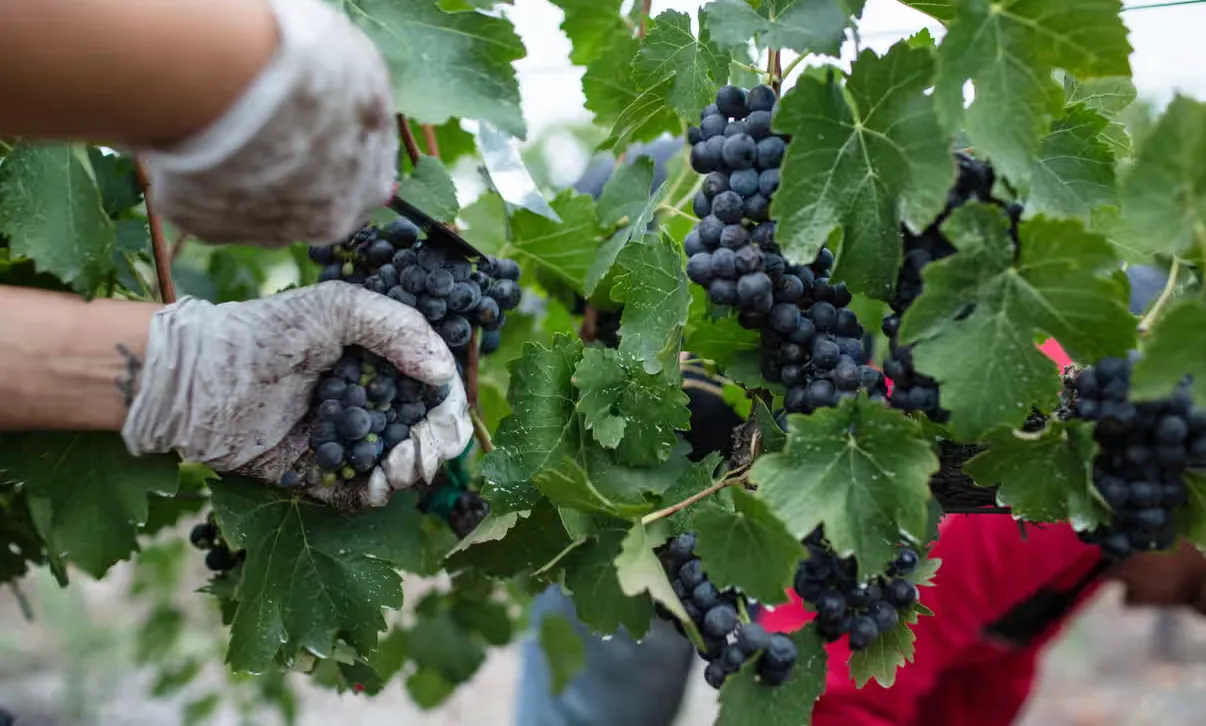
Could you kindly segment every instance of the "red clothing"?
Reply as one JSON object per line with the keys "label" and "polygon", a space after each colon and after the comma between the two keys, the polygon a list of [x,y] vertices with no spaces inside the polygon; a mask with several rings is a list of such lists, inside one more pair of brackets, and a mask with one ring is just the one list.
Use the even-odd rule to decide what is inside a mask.
{"label": "red clothing", "polygon": [[[851,653],[842,641],[828,646],[829,670],[826,692],[817,702],[811,723],[816,726],[1007,726],[1014,722],[1032,689],[1040,653],[1074,612],[1095,593],[1101,582],[1098,578],[1078,593],[1073,606],[1022,645],[1011,645],[988,636],[984,629],[1043,589],[1070,591],[1090,575],[1101,560],[1099,548],[1082,543],[1069,524],[1039,526],[1027,525],[1024,540],[1016,521],[1005,515],[951,515],[942,520],[939,539],[929,556],[943,560],[932,587],[920,588],[921,601],[936,614],[921,618],[913,628],[916,638],[915,660],[897,671],[894,687],[884,688],[872,681],[859,690],[850,677],[846,665]],[[770,630],[795,631],[811,618],[793,594],[793,604],[764,612],[760,619]],[[1041,347],[1062,369],[1069,359],[1053,340]]]}

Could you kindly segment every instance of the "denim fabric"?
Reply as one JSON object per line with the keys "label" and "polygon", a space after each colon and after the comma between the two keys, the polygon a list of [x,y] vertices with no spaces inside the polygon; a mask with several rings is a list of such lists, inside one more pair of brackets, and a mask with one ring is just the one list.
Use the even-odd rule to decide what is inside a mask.
{"label": "denim fabric", "polygon": [[[537,597],[531,607],[531,629],[521,644],[521,666],[514,726],[671,726],[681,704],[695,655],[693,647],[668,624],[656,619],[644,640],[638,643],[621,631],[606,641],[595,635],[577,620],[572,600],[555,585]],[[537,638],[541,620],[547,613],[556,613],[568,619],[583,640],[586,652],[585,666],[559,695],[550,694],[549,671]]]}

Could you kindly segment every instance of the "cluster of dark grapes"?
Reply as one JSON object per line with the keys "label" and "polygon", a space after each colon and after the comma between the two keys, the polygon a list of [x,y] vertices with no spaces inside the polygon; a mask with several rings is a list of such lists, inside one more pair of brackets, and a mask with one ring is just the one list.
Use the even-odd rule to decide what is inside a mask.
{"label": "cluster of dark grapes", "polygon": [[872,644],[878,636],[895,628],[900,620],[900,612],[912,606],[918,595],[916,586],[904,577],[916,570],[920,562],[919,554],[910,547],[901,547],[895,560],[883,574],[860,580],[857,562],[853,556],[839,558],[824,538],[823,531],[820,527],[803,540],[809,556],[799,564],[794,584],[795,592],[816,611],[818,632],[827,642],[835,641],[845,635],[851,651],[863,650]]}
{"label": "cluster of dark grapes", "polygon": [[944,422],[950,414],[940,407],[939,387],[935,380],[918,372],[915,368],[912,356],[912,346],[899,345],[897,341],[901,317],[923,291],[922,270],[931,262],[953,255],[957,251],[939,228],[955,209],[972,200],[1003,207],[1010,218],[1013,240],[1017,245],[1017,226],[1022,210],[1020,205],[1003,201],[992,195],[996,179],[995,172],[988,163],[977,160],[962,152],[957,152],[958,176],[954,186],[949,190],[946,204],[939,216],[917,235],[902,224],[903,262],[898,274],[896,293],[891,303],[892,313],[884,318],[882,330],[889,341],[889,355],[883,364],[884,372],[893,382],[893,390],[889,400],[891,406],[900,410],[921,412],[936,422]]}
{"label": "cluster of dark grapes", "polygon": [[[695,555],[695,534],[689,532],[678,535],[658,550],[658,555],[676,593],[691,619],[700,631],[704,647],[699,653],[706,662],[705,679],[713,688],[720,688],[728,676],[738,672],[747,661],[757,657],[756,671],[761,683],[770,686],[780,685],[786,680],[798,657],[797,649],[792,639],[780,634],[769,634],[759,623],[742,623],[737,604],[748,605],[743,595],[732,589],[721,591],[707,578],[700,561]],[[682,626],[674,616],[658,604],[658,616],[673,623],[684,634]]]}
{"label": "cluster of dark grapes", "polygon": [[282,476],[281,486],[292,487],[301,484],[330,486],[367,474],[396,446],[410,437],[410,428],[423,420],[430,409],[439,405],[448,396],[449,386],[433,387],[402,374],[389,362],[362,348],[354,346],[346,349],[334,368],[323,377],[315,389],[311,412],[310,454],[301,458],[294,468]]}
{"label": "cluster of dark grapes", "polygon": [[1129,401],[1131,359],[1106,358],[1080,372],[1074,380],[1076,418],[1095,421],[1094,436],[1100,447],[1093,469],[1093,484],[1115,513],[1110,523],[1080,535],[1085,541],[1099,545],[1108,557],[1122,559],[1135,552],[1168,549],[1176,539],[1171,510],[1188,504],[1189,495],[1183,476],[1186,468],[1206,466],[1206,408],[1194,406],[1186,380],[1167,398],[1155,401]]}
{"label": "cluster of dark grapes", "polygon": [[190,543],[199,550],[206,551],[205,563],[208,569],[214,572],[221,573],[228,572],[243,562],[246,556],[246,550],[232,551],[222,535],[214,515],[211,511],[205,521],[194,525],[190,533]]}
{"label": "cluster of dark grapes", "polygon": [[458,357],[463,357],[472,338],[473,326],[481,329],[480,351],[486,355],[498,348],[499,332],[505,321],[505,312],[518,306],[521,296],[519,264],[506,258],[484,258],[475,265],[466,259],[451,258],[441,249],[425,245],[420,239],[420,229],[405,217],[398,217],[382,227],[368,226],[359,229],[344,242],[331,246],[312,246],[309,251],[311,259],[322,265],[319,281],[342,280],[388,296],[421,312]]}
{"label": "cluster of dark grapes", "polygon": [[458,485],[443,468],[436,476],[432,489],[419,503],[419,510],[437,516],[447,523],[459,538],[463,538],[473,531],[488,514],[490,510],[488,502],[481,497],[478,492]]}
{"label": "cluster of dark grapes", "polygon": [[793,414],[836,405],[842,396],[853,396],[862,387],[875,397],[887,394],[882,374],[866,365],[862,341],[865,332],[854,312],[846,307],[853,298],[843,283],[830,284],[829,275],[835,258],[826,248],[808,265],[788,264],[775,240],[775,223],[769,220],[769,205],[779,185],[779,169],[790,137],[772,133],[770,122],[778,100],[771,86],[759,85],[747,92],[734,86],[721,87],[714,103],[703,110],[700,126],[689,129],[692,167],[705,176],[693,208],[700,221],[684,240],[688,278],[707,289],[713,305],[736,307],[739,324],[762,333],[762,365],[765,378],[787,385],[786,409]]}

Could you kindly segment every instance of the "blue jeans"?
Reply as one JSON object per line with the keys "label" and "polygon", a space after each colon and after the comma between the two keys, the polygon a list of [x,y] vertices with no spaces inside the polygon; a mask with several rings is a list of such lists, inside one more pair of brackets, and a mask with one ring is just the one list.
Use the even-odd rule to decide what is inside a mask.
{"label": "blue jeans", "polygon": [[[667,623],[655,618],[645,639],[638,643],[621,631],[608,640],[601,639],[577,620],[572,600],[555,585],[537,597],[531,605],[531,629],[521,645],[521,670],[514,726],[670,726],[677,715],[695,657],[694,648]],[[585,666],[559,695],[550,693],[550,675],[537,635],[541,619],[547,613],[558,613],[573,623],[585,646]]]}

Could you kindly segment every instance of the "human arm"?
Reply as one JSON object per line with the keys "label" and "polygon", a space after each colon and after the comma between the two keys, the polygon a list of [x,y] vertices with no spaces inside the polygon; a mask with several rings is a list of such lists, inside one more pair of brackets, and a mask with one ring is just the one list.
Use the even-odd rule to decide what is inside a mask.
{"label": "human arm", "polygon": [[0,45],[6,49],[0,72],[0,136],[90,139],[141,148],[161,148],[176,144],[203,129],[229,108],[276,52],[279,42],[275,18],[267,0],[121,0],[113,3],[94,0],[6,0],[0,31]]}
{"label": "human arm", "polygon": [[[297,241],[328,245],[349,234],[390,197],[396,178],[397,139],[393,92],[385,62],[369,38],[342,11],[317,0],[170,0],[166,2],[107,0],[16,0],[6,5],[1,40],[23,31],[37,40],[22,40],[21,54],[31,65],[56,55],[39,70],[14,61],[8,45],[0,73],[0,91],[6,92],[5,110],[0,113],[0,135],[21,134],[38,139],[79,138],[130,146],[145,163],[154,210],[181,230],[205,242],[282,246]],[[79,41],[93,56],[71,50],[70,41],[87,34],[105,35],[98,28],[112,30],[112,38]],[[185,39],[197,15],[213,15],[196,22],[198,38]],[[232,39],[217,40],[229,26],[239,26]],[[94,67],[73,80],[81,62]],[[139,35],[115,26],[131,22]],[[145,8],[151,23],[134,19]],[[30,42],[45,43],[48,50],[32,49]],[[161,29],[168,37],[146,40]],[[133,108],[123,109],[126,100],[137,97]],[[229,43],[246,47],[226,53]],[[181,95],[199,97],[180,103]]]}
{"label": "human arm", "polygon": [[151,317],[163,307],[159,304],[116,300],[85,301],[76,295],[0,285],[0,308],[5,314],[5,324],[0,327],[0,401],[0,430],[121,430],[129,405],[125,391],[135,386],[137,367],[145,356]]}

